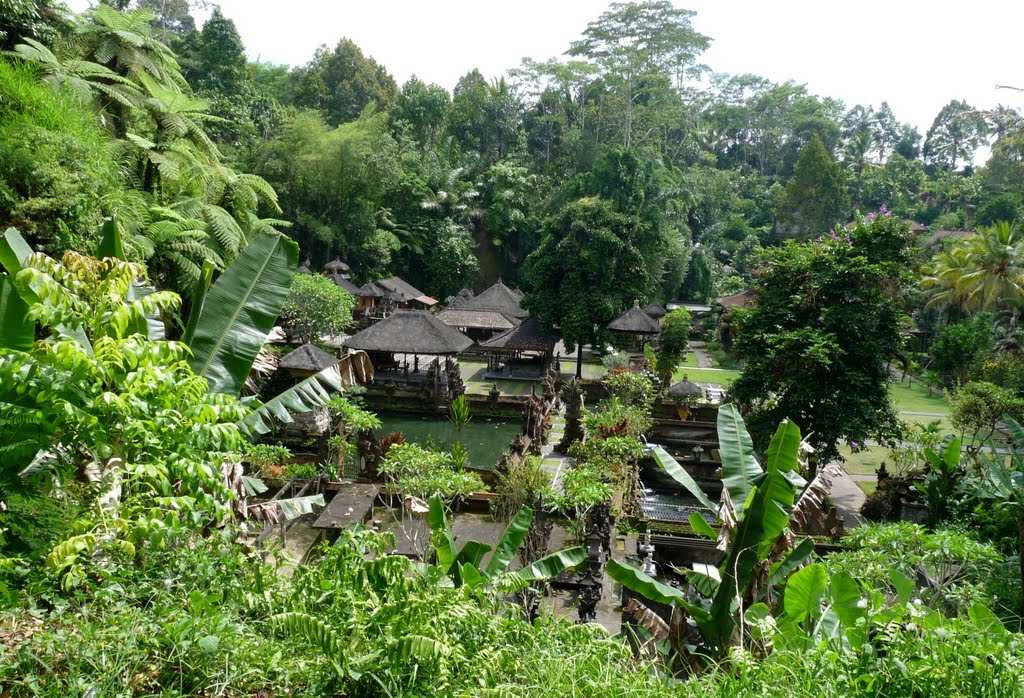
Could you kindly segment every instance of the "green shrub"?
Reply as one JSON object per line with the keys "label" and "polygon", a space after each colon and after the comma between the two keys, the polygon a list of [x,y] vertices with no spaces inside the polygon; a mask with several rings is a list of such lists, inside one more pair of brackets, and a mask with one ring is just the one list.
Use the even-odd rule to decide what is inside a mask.
{"label": "green shrub", "polygon": [[13,226],[19,229],[34,248],[57,257],[70,249],[80,250],[90,248],[104,217],[114,210],[124,193],[119,165],[112,141],[100,126],[94,114],[74,97],[40,80],[33,67],[0,58],[0,230]]}

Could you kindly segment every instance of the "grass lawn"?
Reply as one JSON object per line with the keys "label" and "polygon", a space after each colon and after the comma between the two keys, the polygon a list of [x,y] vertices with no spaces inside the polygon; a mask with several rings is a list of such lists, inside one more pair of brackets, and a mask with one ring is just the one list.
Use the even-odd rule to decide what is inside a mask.
{"label": "grass lawn", "polygon": [[899,417],[907,422],[915,423],[923,425],[927,425],[933,421],[939,421],[942,433],[953,433],[953,427],[951,422],[948,417],[935,417],[920,415],[900,414]]}
{"label": "grass lawn", "polygon": [[890,396],[899,411],[929,412],[947,414],[949,410],[948,405],[944,397],[929,394],[926,388],[918,384],[896,383],[891,383],[889,389]]}
{"label": "grass lawn", "polygon": [[840,453],[845,459],[843,467],[850,473],[873,475],[883,460],[890,461],[889,454],[889,449],[883,446],[870,446],[866,449],[857,453],[851,453],[849,446],[841,445],[839,449]]}
{"label": "grass lawn", "polygon": [[740,376],[741,372],[734,370],[721,370],[684,367],[677,370],[673,376],[673,381],[681,381],[685,374],[690,381],[704,383],[716,383],[728,388]]}
{"label": "grass lawn", "polygon": [[687,352],[685,359],[682,365],[688,367],[697,368],[698,366],[697,360],[695,354],[692,352]]}
{"label": "grass lawn", "polygon": [[877,481],[856,481],[856,484],[863,490],[866,495],[869,495],[875,492],[877,488]]}

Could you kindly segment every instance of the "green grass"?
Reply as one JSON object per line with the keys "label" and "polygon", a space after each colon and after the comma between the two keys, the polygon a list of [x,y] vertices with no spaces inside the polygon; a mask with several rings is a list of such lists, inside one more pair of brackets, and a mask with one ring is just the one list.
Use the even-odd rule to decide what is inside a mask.
{"label": "green grass", "polygon": [[856,481],[857,486],[861,488],[867,496],[875,492],[877,488],[877,481]]}
{"label": "green grass", "polygon": [[685,360],[681,366],[688,367],[697,368],[698,366],[697,360],[695,354],[692,352],[687,352]]}
{"label": "green grass", "polygon": [[927,412],[947,414],[949,410],[945,397],[929,394],[926,388],[918,384],[891,383],[889,390],[890,396],[899,411]]}
{"label": "green grass", "polygon": [[852,453],[849,447],[842,444],[839,448],[840,453],[845,459],[843,466],[849,474],[857,474],[874,475],[882,461],[890,461],[889,454],[889,449],[883,446],[869,446],[864,450],[857,453]]}
{"label": "green grass", "polygon": [[943,433],[951,433],[954,427],[948,417],[936,417],[921,415],[900,414],[899,417],[904,421],[923,425],[927,425],[934,421],[940,421],[940,428]]}
{"label": "green grass", "polygon": [[684,367],[677,370],[673,376],[673,381],[677,381],[682,380],[685,374],[690,381],[705,383],[716,383],[728,388],[742,373],[736,370],[719,370]]}

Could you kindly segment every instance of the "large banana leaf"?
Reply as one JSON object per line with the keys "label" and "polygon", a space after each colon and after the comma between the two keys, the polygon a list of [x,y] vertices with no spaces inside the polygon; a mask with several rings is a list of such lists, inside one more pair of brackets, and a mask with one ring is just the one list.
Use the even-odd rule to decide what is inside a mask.
{"label": "large banana leaf", "polygon": [[273,417],[284,423],[293,422],[292,415],[305,412],[325,404],[331,397],[331,391],[341,391],[343,387],[342,378],[336,366],[330,366],[302,381],[254,410],[241,422],[237,425],[243,432],[264,434],[270,430],[269,418]]}
{"label": "large banana leaf", "polygon": [[[765,557],[788,523],[796,497],[796,486],[785,477],[788,470],[779,470],[786,462],[782,457],[774,457],[767,461],[768,469],[761,478],[748,468],[747,472],[758,480],[757,485],[751,485],[752,491],[740,520],[732,534],[727,555],[720,568],[722,580],[719,590],[712,601],[711,620],[704,629],[712,642],[718,644],[727,640],[735,623],[731,612],[738,589],[741,594],[749,587],[755,568]],[[784,451],[782,444],[792,438],[790,423],[784,422],[779,428],[768,451]],[[737,422],[744,436],[750,441],[741,418],[736,413],[735,420],[727,420],[727,428],[732,428]],[[726,456],[723,450],[723,472]],[[721,439],[722,421],[719,425]]]}
{"label": "large banana leaf", "polygon": [[551,553],[519,571],[520,576],[527,581],[549,579],[568,569],[575,567],[583,562],[586,558],[586,550],[580,546],[576,546]]}
{"label": "large banana leaf", "polygon": [[292,520],[306,514],[313,513],[316,506],[324,507],[325,501],[322,493],[317,495],[298,497],[276,500],[283,517],[287,520]]}
{"label": "large banana leaf", "polygon": [[27,352],[31,348],[34,338],[34,323],[27,319],[28,306],[18,293],[9,277],[5,275],[0,275],[0,348],[9,348]]}
{"label": "large banana leaf", "polygon": [[438,567],[443,570],[448,570],[457,558],[457,554],[449,523],[446,515],[443,501],[439,495],[432,495],[429,500],[428,522],[433,534],[434,545],[437,558]]}
{"label": "large banana leaf", "polygon": [[515,555],[527,534],[533,517],[533,512],[529,507],[523,506],[506,528],[493,553],[484,572],[486,576],[493,577],[505,571]]}
{"label": "large banana leaf", "polygon": [[122,240],[116,218],[110,217],[106,218],[100,230],[100,238],[95,253],[98,258],[112,257],[126,262],[126,257],[123,250]]}
{"label": "large banana leaf", "polygon": [[183,343],[191,345],[195,333],[199,318],[202,313],[206,297],[210,287],[214,270],[214,264],[209,260],[204,260],[199,279],[192,293],[190,311],[182,338]]}
{"label": "large banana leaf", "polygon": [[755,485],[757,478],[763,473],[753,454],[753,444],[737,408],[732,404],[721,405],[718,413],[717,426],[722,464],[722,478],[723,484],[741,517],[743,507]]}
{"label": "large banana leaf", "polygon": [[677,605],[683,608],[699,623],[706,621],[709,614],[700,606],[689,602],[685,595],[679,590],[662,583],[637,568],[612,558],[608,560],[606,567],[606,573],[615,581],[650,600],[670,606]]}
{"label": "large banana leaf", "polygon": [[210,391],[238,395],[249,373],[251,366],[274,324],[288,295],[298,256],[298,244],[280,235],[265,234],[257,238],[244,249],[213,285],[206,297],[190,344],[193,354],[190,363],[194,371],[208,380]]}
{"label": "large banana leaf", "polygon": [[718,510],[716,505],[704,493],[695,481],[676,460],[661,445],[653,445],[650,450],[655,461],[664,471],[685,488],[704,506],[712,511]]}

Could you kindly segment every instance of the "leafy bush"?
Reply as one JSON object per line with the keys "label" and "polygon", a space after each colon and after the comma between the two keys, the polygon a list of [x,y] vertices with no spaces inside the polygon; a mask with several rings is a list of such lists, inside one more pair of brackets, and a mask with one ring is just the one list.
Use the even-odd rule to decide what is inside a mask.
{"label": "leafy bush", "polygon": [[653,394],[653,385],[651,379],[644,374],[625,372],[616,372],[611,375],[605,381],[613,395],[629,406],[640,408],[646,408]]}
{"label": "leafy bush", "polygon": [[414,443],[399,443],[391,446],[378,468],[379,472],[387,477],[387,491],[398,494],[410,495],[425,499],[436,494],[445,498],[465,497],[473,492],[484,490],[484,485],[477,474],[465,472],[454,463],[450,453],[430,449]]}
{"label": "leafy bush", "polygon": [[946,325],[930,349],[932,360],[930,367],[947,377],[947,384],[960,382],[976,368],[981,360],[991,352],[994,340],[991,314],[981,313],[969,319]]}
{"label": "leafy bush", "polygon": [[291,291],[281,311],[280,320],[291,333],[302,342],[310,342],[322,335],[326,336],[340,334],[352,321],[351,313],[355,303],[354,297],[326,277],[310,274],[296,274],[292,281]]}
{"label": "leafy bush", "polygon": [[957,388],[949,397],[951,423],[962,433],[965,444],[976,445],[986,442],[996,434],[1000,422],[1006,414],[1019,420],[1024,419],[1024,398],[1018,397],[1010,391],[993,384],[981,381],[972,381]]}
{"label": "leafy bush", "polygon": [[920,595],[924,602],[934,608],[945,609],[953,613],[965,612],[976,602],[991,603],[993,594],[987,587],[993,571],[1002,562],[1002,557],[993,545],[979,541],[971,534],[961,530],[945,529],[929,532],[922,526],[906,522],[887,524],[871,524],[855,528],[842,542],[853,549],[832,554],[824,559],[830,576],[843,571],[871,588],[885,589],[894,597],[897,592],[891,574],[894,569],[909,579],[920,579]]}
{"label": "leafy bush", "polygon": [[34,67],[0,58],[0,230],[13,226],[23,231],[34,246],[57,256],[70,249],[85,249],[91,246],[93,234],[123,195],[119,164],[112,141],[97,122],[94,114],[71,94],[56,89],[40,80]]}

